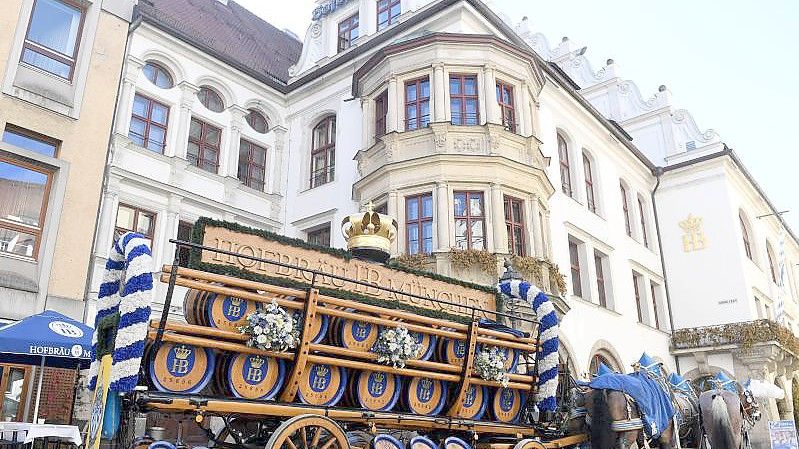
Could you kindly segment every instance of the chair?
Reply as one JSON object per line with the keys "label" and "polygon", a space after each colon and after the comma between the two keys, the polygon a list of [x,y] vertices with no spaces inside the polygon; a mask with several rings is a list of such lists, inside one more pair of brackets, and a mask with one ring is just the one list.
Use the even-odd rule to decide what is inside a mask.
{"label": "chair", "polygon": [[15,429],[8,429],[4,428],[2,424],[0,424],[0,449],[21,449],[23,445],[24,438],[19,438],[20,431]]}

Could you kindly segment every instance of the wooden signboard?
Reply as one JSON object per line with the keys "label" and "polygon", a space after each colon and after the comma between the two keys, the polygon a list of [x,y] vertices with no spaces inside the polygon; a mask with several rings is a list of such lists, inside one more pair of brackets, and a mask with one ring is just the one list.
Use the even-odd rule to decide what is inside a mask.
{"label": "wooden signboard", "polygon": [[[496,294],[489,288],[480,289],[395,269],[379,264],[315,250],[307,247],[296,246],[274,239],[270,239],[258,231],[246,232],[239,229],[233,230],[209,221],[204,224],[204,231],[201,243],[205,246],[301,267],[360,281],[376,287],[349,282],[322,275],[316,277],[315,284],[318,288],[336,289],[385,300],[393,300],[419,307],[467,316],[471,316],[471,310],[460,305],[471,306],[490,311],[496,310]],[[203,251],[200,260],[203,264],[226,265],[257,274],[275,278],[282,278],[309,284],[314,276],[310,273],[226,254]],[[449,305],[413,297],[403,293],[449,302],[455,304]],[[393,293],[375,287],[388,288],[402,293]]]}

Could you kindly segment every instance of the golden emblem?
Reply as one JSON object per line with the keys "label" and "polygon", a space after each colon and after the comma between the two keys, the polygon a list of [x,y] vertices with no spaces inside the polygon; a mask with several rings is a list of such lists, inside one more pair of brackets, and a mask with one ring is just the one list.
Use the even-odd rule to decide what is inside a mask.
{"label": "golden emblem", "polygon": [[371,260],[382,262],[388,259],[391,251],[391,244],[396,237],[397,229],[397,222],[392,217],[374,212],[371,201],[365,208],[365,212],[348,216],[342,222],[342,232],[347,240],[348,248],[355,255]]}
{"label": "golden emblem", "polygon": [[702,218],[694,216],[690,213],[687,218],[679,223],[684,233],[682,239],[684,252],[700,251],[707,247],[707,241],[702,226]]}

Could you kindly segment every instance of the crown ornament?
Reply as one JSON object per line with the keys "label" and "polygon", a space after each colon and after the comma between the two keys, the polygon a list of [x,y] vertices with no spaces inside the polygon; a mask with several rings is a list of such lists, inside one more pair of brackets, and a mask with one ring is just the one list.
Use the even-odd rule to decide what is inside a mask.
{"label": "crown ornament", "polygon": [[378,383],[382,383],[384,379],[384,373],[380,372],[375,372],[373,376],[373,380]]}
{"label": "crown ornament", "polygon": [[259,369],[263,366],[264,360],[264,359],[258,356],[253,356],[255,357],[250,358],[250,363],[251,367],[255,369]]}
{"label": "crown ornament", "polygon": [[316,373],[317,377],[325,377],[328,373],[330,368],[326,365],[317,365],[316,368]]}
{"label": "crown ornament", "polygon": [[191,353],[191,349],[184,345],[180,345],[182,346],[177,346],[174,351],[175,351],[175,358],[180,360],[184,360],[188,358]]}
{"label": "crown ornament", "polygon": [[702,223],[702,218],[694,216],[690,213],[687,218],[679,223],[679,225],[683,230],[683,231],[688,233],[697,231],[701,227]]}
{"label": "crown ornament", "polygon": [[230,297],[230,301],[231,305],[236,306],[237,306],[241,305],[242,299],[240,298],[234,297]]}
{"label": "crown ornament", "polygon": [[342,222],[342,232],[347,242],[349,250],[357,257],[382,263],[388,260],[391,250],[391,245],[396,236],[398,226],[396,220],[390,216],[374,212],[374,205],[370,202],[365,207],[364,212],[347,216]]}
{"label": "crown ornament", "polygon": [[432,385],[432,381],[430,379],[424,378],[420,380],[420,385],[423,390],[427,390],[431,389]]}

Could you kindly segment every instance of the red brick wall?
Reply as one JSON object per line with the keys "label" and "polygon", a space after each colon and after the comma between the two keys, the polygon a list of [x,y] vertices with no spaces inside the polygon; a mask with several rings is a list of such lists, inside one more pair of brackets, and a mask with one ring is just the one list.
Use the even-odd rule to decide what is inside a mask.
{"label": "red brick wall", "polygon": [[[74,369],[45,368],[44,372],[38,416],[45,419],[47,423],[60,424],[69,424],[72,412],[72,404],[76,377],[76,373]],[[30,385],[31,391],[31,399],[27,421],[32,422],[39,376],[38,366],[32,377]]]}

